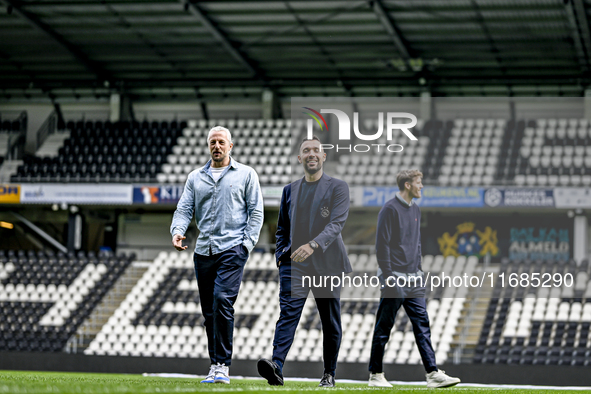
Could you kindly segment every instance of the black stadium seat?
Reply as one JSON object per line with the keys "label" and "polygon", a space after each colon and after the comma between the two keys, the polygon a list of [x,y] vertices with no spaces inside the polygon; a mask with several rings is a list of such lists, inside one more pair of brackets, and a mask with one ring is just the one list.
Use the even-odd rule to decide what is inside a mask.
{"label": "black stadium seat", "polygon": [[[108,176],[110,182],[129,182],[133,180],[140,182],[157,182],[156,175],[160,172],[165,157],[170,154],[179,130],[170,126],[178,126],[178,122],[152,122],[152,128],[146,127],[148,122],[143,122],[141,128],[139,122],[104,122],[99,120],[94,122],[88,121],[67,121],[66,128],[72,132],[58,151],[58,156],[53,158],[25,157],[24,163],[11,178],[11,182],[54,182],[58,181],[79,182],[99,182]],[[101,166],[104,162],[108,165],[126,163],[126,167],[122,169]]]}

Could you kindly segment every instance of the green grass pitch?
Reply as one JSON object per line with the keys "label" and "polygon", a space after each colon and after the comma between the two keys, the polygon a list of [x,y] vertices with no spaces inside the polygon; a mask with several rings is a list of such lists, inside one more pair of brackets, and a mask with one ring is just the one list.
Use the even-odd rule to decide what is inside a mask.
{"label": "green grass pitch", "polygon": [[[130,393],[189,393],[216,392],[225,393],[229,392],[252,393],[264,391],[269,392],[294,393],[312,391],[330,390],[345,393],[373,392],[380,391],[384,392],[393,391],[405,392],[414,391],[432,391],[426,387],[410,386],[396,386],[392,389],[370,388],[364,384],[342,383],[337,382],[337,387],[333,389],[319,389],[316,382],[287,381],[285,387],[272,387],[262,380],[233,379],[231,385],[213,384],[200,384],[198,379],[150,377],[138,375],[73,373],[38,372],[20,371],[0,371],[0,393],[78,393],[82,394],[107,393],[121,394]],[[516,394],[533,393],[590,393],[583,390],[543,390],[460,387],[440,389],[448,392],[455,391],[465,394],[473,393],[484,394],[489,392],[497,394],[506,393]]]}

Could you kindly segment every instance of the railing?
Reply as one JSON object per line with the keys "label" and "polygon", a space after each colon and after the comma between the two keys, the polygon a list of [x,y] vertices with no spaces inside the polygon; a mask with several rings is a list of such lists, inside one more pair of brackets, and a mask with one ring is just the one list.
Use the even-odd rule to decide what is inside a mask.
{"label": "railing", "polygon": [[20,127],[20,129],[17,134],[11,133],[8,138],[7,151],[5,156],[7,160],[13,160],[18,159],[20,155],[18,151],[22,151],[26,139],[27,125],[27,112],[23,111],[16,120],[18,120]]}
{"label": "railing", "polygon": [[36,135],[36,141],[35,152],[39,149],[49,135],[54,133],[57,128],[58,117],[56,112],[52,110],[52,112],[40,127]]}
{"label": "railing", "polygon": [[100,303],[85,320],[77,330],[75,334],[70,337],[63,350],[65,353],[83,353],[93,340],[124,300],[150,266],[149,262],[134,261],[127,269],[103,298]]}
{"label": "railing", "polygon": [[72,336],[67,342],[65,347],[64,348],[64,352],[67,353],[77,353],[78,341],[79,343],[82,339],[75,336]]}
{"label": "railing", "polygon": [[473,299],[470,303],[470,307],[468,312],[465,317],[462,330],[460,336],[459,346],[454,349],[453,358],[453,364],[458,364],[462,363],[462,358],[466,344],[466,338],[471,325],[476,307],[477,302],[475,301],[480,297],[481,289],[482,288],[478,287],[475,294],[473,295]]}

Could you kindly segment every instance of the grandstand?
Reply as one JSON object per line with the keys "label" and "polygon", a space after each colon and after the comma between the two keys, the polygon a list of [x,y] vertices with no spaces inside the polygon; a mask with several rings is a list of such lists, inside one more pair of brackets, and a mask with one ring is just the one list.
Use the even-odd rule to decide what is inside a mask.
{"label": "grandstand", "polygon": [[[8,250],[1,253],[0,305],[2,312],[0,351],[31,351],[81,353],[92,356],[207,358],[207,348],[191,255],[165,251],[165,240],[148,253],[133,244],[129,250],[144,255],[144,259],[117,257],[109,252],[56,252],[44,246],[40,251]],[[427,248],[432,254],[424,255],[423,268],[434,276],[444,272],[479,276],[484,273],[573,274],[574,286],[545,289],[525,288],[510,290],[499,285],[480,288],[439,287],[428,293],[428,309],[431,317],[433,340],[439,363],[589,366],[590,361],[591,288],[588,260],[540,260],[479,257],[443,257],[437,249]],[[119,122],[71,120],[59,126],[35,156],[26,156],[10,177],[12,183],[23,185],[84,184],[142,184],[180,188],[188,173],[208,159],[203,143],[209,127],[220,124],[233,129],[236,159],[255,167],[266,190],[281,187],[291,180],[292,131],[302,133],[302,122],[287,120],[215,120]],[[418,139],[404,148],[404,155],[331,155],[328,164],[354,191],[377,186],[391,187],[392,168],[425,167],[425,185],[460,189],[464,187],[477,188],[580,186],[588,185],[588,123],[583,119],[553,119],[519,120],[464,118],[446,121],[419,121],[414,131]],[[269,352],[278,313],[278,277],[271,246],[262,244],[249,260],[236,307],[235,360],[253,361]],[[374,315],[377,308],[376,292],[359,290],[342,297],[344,337],[338,362],[364,364],[368,363]],[[320,322],[311,299],[306,305],[289,360],[316,363],[322,359]],[[384,358],[387,364],[421,364],[409,320],[401,310]],[[355,253],[362,245],[356,245],[349,253],[355,273],[375,273],[377,263],[374,253]],[[371,238],[353,231],[346,233],[352,245]],[[377,126],[368,119],[363,130],[368,133]],[[361,224],[363,232],[372,234],[372,226]],[[428,219],[439,213],[426,210]],[[370,171],[375,162],[382,169]],[[118,239],[113,247],[125,246]],[[383,136],[377,143],[388,143]],[[356,223],[354,210],[350,220]]]}
{"label": "grandstand", "polygon": [[63,350],[70,339],[129,265],[134,257],[117,257],[103,253],[96,256],[93,252],[85,253],[46,253],[21,250],[17,251],[0,251],[0,276],[2,280],[0,287],[0,349],[12,351],[49,351],[54,352]]}
{"label": "grandstand", "polygon": [[[591,132],[587,119],[551,119],[507,121],[503,119],[456,119],[448,121],[420,121],[414,131],[419,138],[417,142],[406,147],[404,155],[382,155],[377,158],[366,155],[340,155],[336,172],[351,185],[389,185],[389,166],[425,167],[425,182],[446,186],[467,186],[502,185],[529,186],[591,186]],[[208,121],[176,122],[127,122],[123,123],[71,121],[61,130],[63,145],[57,146],[57,155],[46,154],[44,150],[32,157],[26,157],[24,162],[10,178],[11,182],[87,182],[122,183],[139,182],[182,183],[196,166],[207,161],[208,152],[202,143],[208,130],[215,125],[228,126],[236,135],[234,154],[236,159],[254,167],[260,175],[263,184],[282,185],[289,183],[291,168],[287,155],[291,154],[291,121],[217,119]],[[371,172],[371,165],[376,161],[385,167],[376,173]],[[368,120],[365,130],[372,130],[373,124]],[[375,142],[385,144],[387,139],[383,136]],[[301,133],[301,123],[295,133]]]}
{"label": "grandstand", "polygon": [[183,136],[177,139],[177,143],[173,148],[173,154],[168,157],[167,162],[162,169],[162,173],[157,175],[159,182],[166,183],[184,182],[188,174],[195,169],[198,164],[206,162],[209,158],[209,152],[203,143],[207,136],[209,129],[216,125],[227,127],[234,133],[234,144],[233,155],[237,160],[254,168],[258,173],[262,184],[283,185],[290,183],[290,169],[289,156],[292,151],[290,142],[291,130],[291,120],[252,120],[213,119],[208,121],[193,122],[183,130]]}
{"label": "grandstand", "polygon": [[[163,252],[150,264],[136,264],[136,278],[127,293],[117,289],[116,307],[102,325],[81,326],[105,297],[112,297],[113,285],[132,264],[132,258],[119,258],[106,254],[50,255],[9,251],[2,254],[2,287],[0,291],[0,304],[3,309],[1,350],[22,351],[77,351],[92,355],[199,358],[207,357],[207,341],[204,335],[192,260],[189,254],[180,255],[176,252]],[[577,273],[574,286],[551,289],[516,289],[512,291],[500,286],[480,290],[488,293],[486,298],[474,289],[447,286],[428,293],[428,309],[431,317],[433,342],[441,363],[458,358],[466,362],[497,364],[588,365],[591,316],[591,285],[587,260],[578,268],[563,264],[522,261],[510,263],[505,259],[497,268],[504,272]],[[274,325],[279,312],[278,303],[268,302],[278,296],[277,272],[273,256],[268,253],[254,253],[248,261],[236,309],[235,357],[239,360],[255,360],[270,349]],[[343,295],[343,321],[345,333],[340,354],[340,362],[367,363],[377,301],[369,294]],[[304,310],[290,359],[300,361],[319,361],[322,357],[320,324],[311,299]],[[408,318],[401,311],[385,356],[386,363],[419,364],[420,360]],[[476,258],[432,256],[424,256],[424,269],[436,276],[441,272],[479,274],[483,269]],[[371,272],[376,263],[375,255],[350,254],[355,273]]]}
{"label": "grandstand", "polygon": [[[482,382],[515,370],[517,383],[531,383],[532,377],[551,384],[588,382],[586,369],[591,363],[591,225],[591,101],[589,4],[582,0],[412,2],[400,0],[345,2],[164,1],[42,2],[3,0],[0,13],[0,368],[43,368],[67,359],[80,370],[103,371],[106,359],[126,373],[134,363],[153,371],[177,359],[189,366],[208,364],[207,344],[191,252],[198,232],[193,224],[187,232],[187,252],[175,252],[170,242],[169,223],[189,173],[204,165],[210,156],[205,137],[218,124],[233,132],[233,158],[256,169],[262,188],[266,216],[260,238],[248,261],[237,303],[234,358],[236,371],[250,377],[256,358],[270,355],[278,313],[278,272],[274,258],[278,208],[283,187],[302,175],[295,156],[300,139],[310,130],[327,145],[326,173],[349,183],[351,206],[343,237],[355,275],[376,275],[375,235],[378,211],[397,191],[395,176],[400,169],[417,168],[424,173],[421,223],[423,268],[429,275],[428,307],[437,362],[467,381],[478,381],[465,371],[485,371]],[[379,294],[376,289],[358,288],[342,292],[343,339],[338,364],[352,378],[365,379]],[[312,297],[306,304],[289,358],[292,376],[308,377],[322,360],[321,324]],[[408,315],[401,309],[385,353],[388,371],[423,371]],[[480,279],[479,286],[434,285],[445,275]],[[409,135],[388,123],[405,124],[404,113],[418,119]],[[342,137],[337,109],[350,119],[350,137]],[[302,108],[322,112],[322,121],[302,113]],[[547,278],[547,287],[530,282],[535,278]],[[394,379],[406,379],[405,373],[387,374]]]}
{"label": "grandstand", "polygon": [[[207,340],[204,336],[199,306],[194,297],[197,288],[191,256],[180,256],[175,252],[167,253],[163,252],[155,260],[84,352],[88,354],[175,357],[207,357]],[[266,301],[278,297],[278,275],[272,255],[256,253],[249,259],[236,306],[238,312],[236,317],[235,354],[237,359],[255,360],[272,348],[272,335],[279,312],[279,304]],[[344,338],[340,355],[341,361],[367,363],[373,328],[373,317],[377,308],[376,299],[362,296],[360,300],[344,296],[343,307]],[[452,298],[454,289],[448,289],[447,296],[434,298],[428,305],[434,321],[433,339],[439,350],[438,358],[444,363],[447,358],[466,297]],[[305,361],[320,361],[322,356],[320,321],[314,310],[313,302],[309,302],[304,310],[293,351],[289,356],[292,360]],[[414,339],[408,319],[403,315],[397,325],[393,343],[386,354],[386,362],[407,363],[417,364],[421,358],[413,344]],[[356,271],[365,272],[367,262],[376,262],[375,255],[351,255]],[[426,260],[434,260],[434,270],[442,270],[443,260],[429,255]],[[457,265],[454,259],[448,259],[445,264],[463,267],[464,259]],[[467,272],[471,272],[476,266],[476,260],[470,260]]]}
{"label": "grandstand", "polygon": [[[156,175],[161,169],[162,164],[171,150],[173,143],[180,133],[179,125],[175,122],[152,123],[124,122],[113,124],[107,120],[104,124],[100,121],[93,122],[69,121],[66,126],[68,137],[63,139],[63,146],[59,147],[57,154],[53,157],[41,154],[26,158],[23,165],[19,166],[17,173],[11,176],[11,182],[117,182],[156,182]],[[67,133],[59,128],[57,133]],[[182,123],[180,127],[187,126]]]}
{"label": "grandstand", "polygon": [[[49,244],[38,250],[6,250],[0,254],[0,306],[2,310],[0,351],[33,351],[78,353],[90,356],[151,357],[207,359],[207,347],[191,255],[167,251],[168,235],[164,235],[150,247],[133,240],[134,229],[112,221],[123,234],[111,241],[111,248],[141,254],[117,257],[110,252],[53,252]],[[551,289],[524,288],[508,289],[498,284],[476,288],[451,286],[437,287],[427,294],[436,357],[441,364],[532,365],[588,366],[590,362],[591,287],[588,259],[574,257],[581,245],[569,241],[567,259],[514,258],[504,254],[444,256],[433,244],[441,241],[427,232],[423,268],[433,276],[445,273],[473,276],[545,273],[574,276],[572,286],[561,285]],[[160,192],[181,188],[188,173],[209,159],[203,143],[209,127],[222,124],[234,131],[235,159],[254,167],[268,196],[274,196],[291,178],[292,133],[301,134],[303,124],[300,120],[204,119],[181,121],[145,121],[71,120],[59,125],[34,156],[25,156],[8,176],[13,184],[21,184],[21,193],[30,186],[114,184],[141,190],[149,186]],[[414,132],[418,139],[406,145],[401,155],[330,155],[327,167],[349,183],[353,196],[376,187],[392,188],[392,168],[424,167],[426,185],[464,193],[465,187],[488,191],[525,187],[581,187],[589,184],[588,125],[585,119],[550,119],[522,120],[459,118],[452,120],[419,120]],[[270,352],[275,322],[279,314],[277,272],[268,235],[248,261],[236,307],[235,360],[252,361]],[[367,364],[378,294],[370,289],[358,289],[342,295],[344,337],[338,362],[356,364]],[[379,202],[365,204],[353,201],[362,210],[350,214],[353,227],[344,232],[355,274],[375,273],[378,264],[369,244],[376,229],[361,207],[381,206]],[[322,330],[312,299],[307,304],[288,360],[306,363],[322,361]],[[387,364],[421,364],[409,319],[401,310],[384,358]],[[424,210],[429,222],[446,210],[435,201]],[[474,216],[493,224],[498,213],[485,211]],[[277,200],[267,199],[267,215],[273,217]],[[137,201],[132,195],[128,203],[147,208],[143,194]],[[153,223],[167,230],[167,219],[154,217]],[[362,131],[368,133],[378,126],[368,119]],[[577,226],[570,220],[569,235],[576,240]],[[172,210],[179,194],[161,207]],[[120,217],[127,223],[137,210]],[[480,198],[484,210],[495,206]],[[96,225],[88,224],[86,231],[99,232]],[[500,215],[510,221],[511,214],[500,211]],[[383,135],[376,143],[388,143]],[[554,192],[554,208],[560,197]],[[539,208],[532,213],[543,213],[545,208]]]}
{"label": "grandstand", "polygon": [[589,365],[589,328],[591,324],[591,303],[588,301],[591,295],[591,283],[588,279],[589,272],[588,261],[586,260],[578,267],[566,264],[523,261],[518,264],[502,261],[501,270],[509,275],[513,272],[521,274],[546,273],[562,275],[570,273],[577,276],[573,285],[560,288],[551,288],[531,289],[527,291],[511,291],[498,285],[493,290],[493,296],[487,310],[481,334],[474,358],[474,362],[546,365]]}

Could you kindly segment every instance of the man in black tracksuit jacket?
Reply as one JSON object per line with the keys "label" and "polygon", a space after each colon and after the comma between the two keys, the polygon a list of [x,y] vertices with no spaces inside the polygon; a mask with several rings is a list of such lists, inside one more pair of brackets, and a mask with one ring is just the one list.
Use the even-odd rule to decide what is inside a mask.
{"label": "man in black tracksuit jacket", "polygon": [[426,372],[428,387],[448,387],[459,383],[460,379],[449,376],[437,369],[434,350],[432,346],[429,322],[426,308],[424,276],[421,265],[421,249],[420,230],[421,214],[418,206],[412,199],[421,197],[422,181],[422,173],[418,170],[403,170],[396,176],[400,192],[383,206],[378,216],[376,243],[377,260],[381,273],[380,277],[384,285],[376,317],[369,367],[370,375],[369,386],[380,387],[393,387],[385,378],[383,371],[383,358],[386,345],[393,327],[398,309],[403,306],[412,324],[415,338]]}

